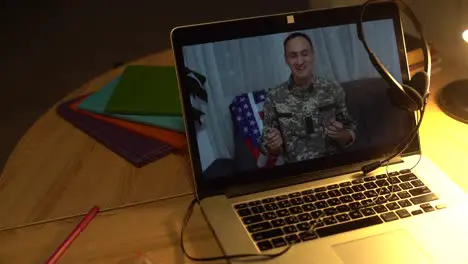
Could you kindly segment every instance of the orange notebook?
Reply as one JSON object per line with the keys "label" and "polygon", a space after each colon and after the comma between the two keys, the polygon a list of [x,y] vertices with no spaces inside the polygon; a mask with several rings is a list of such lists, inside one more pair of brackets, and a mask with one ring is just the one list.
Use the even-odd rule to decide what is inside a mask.
{"label": "orange notebook", "polygon": [[111,123],[134,132],[166,143],[172,146],[177,149],[185,148],[186,142],[186,138],[184,134],[151,126],[135,123],[130,122],[115,118],[100,115],[89,112],[78,108],[78,106],[84,98],[78,101],[71,105],[71,108],[76,111],[80,112],[92,117],[106,122]]}

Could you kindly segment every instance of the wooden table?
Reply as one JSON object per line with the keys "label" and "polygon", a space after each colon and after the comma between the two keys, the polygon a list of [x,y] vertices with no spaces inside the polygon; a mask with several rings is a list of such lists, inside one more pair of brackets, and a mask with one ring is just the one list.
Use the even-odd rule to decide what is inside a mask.
{"label": "wooden table", "polygon": [[[85,213],[95,204],[105,208],[110,208],[192,192],[188,175],[190,171],[188,159],[180,154],[172,154],[140,169],[136,168],[122,158],[71,125],[56,114],[54,106],[35,123],[23,137],[10,156],[0,177],[0,229],[61,217]],[[62,100],[67,100],[76,96],[95,91],[123,72],[123,66],[106,73],[92,80]],[[173,65],[172,51],[167,50],[130,63],[144,65]]]}
{"label": "wooden table", "polygon": [[[21,164],[27,164],[27,157],[34,157],[34,151],[45,147],[35,148],[32,141],[39,138],[28,133],[18,147],[9,162],[4,175],[9,176],[7,181],[2,181],[0,186],[3,192],[10,189],[10,196],[0,193],[0,204],[5,197],[18,197],[6,183],[14,184],[24,191],[29,187],[35,190],[34,197],[44,198],[49,187],[58,196],[66,197],[76,212],[86,212],[97,199],[98,204],[109,207],[135,201],[183,193],[190,191],[189,184],[185,178],[187,171],[168,168],[164,164],[184,164],[183,157],[171,156],[147,167],[144,172],[132,168],[117,157],[108,153],[97,144],[62,124],[50,112],[31,129],[44,136],[47,132],[39,132],[47,129],[46,124],[55,124],[75,137],[82,138],[74,145],[78,150],[64,150],[63,159],[53,151],[42,150],[44,155],[49,154],[68,164],[46,165],[50,160],[43,157],[33,160],[33,168],[21,168]],[[184,257],[179,247],[179,235],[182,218],[191,199],[191,194],[177,198],[108,210],[100,214],[96,218],[80,236],[64,256],[61,263],[126,263],[138,251],[144,252],[153,263],[193,263]],[[424,154],[442,169],[451,179],[468,192],[468,180],[464,167],[467,161],[468,151],[468,126],[448,117],[435,105],[433,96],[429,104],[420,132]],[[80,220],[82,216],[76,216],[21,227],[6,229],[0,232],[0,263],[41,263],[48,257]],[[200,256],[218,255],[221,251],[200,212],[196,209],[187,232],[187,245],[192,254]],[[67,211],[65,202],[48,199],[49,203],[44,205],[41,201],[24,204],[29,209],[23,209],[14,217],[7,217],[11,222],[18,219],[24,222],[40,217],[44,218],[62,213]],[[445,84],[460,77],[468,77],[463,70],[458,70],[447,62],[442,65],[443,71],[433,76],[432,86],[434,95]],[[35,177],[28,177],[22,173],[33,173],[42,166],[46,166],[45,172],[55,173],[55,178],[50,176],[48,187],[38,187],[24,181],[34,181]],[[92,181],[96,175],[103,178],[109,184],[117,178],[119,183],[104,187],[105,192],[101,192],[101,187],[92,186]],[[73,186],[72,183],[90,188],[91,199],[82,194],[83,201],[72,196],[79,194],[80,187]],[[170,54],[162,53],[143,60],[149,64]],[[37,214],[25,214],[36,205],[44,208],[52,207],[44,213],[32,210]],[[96,79],[97,88],[116,75],[110,75],[104,79]],[[9,206],[1,205],[2,218],[6,209],[14,208],[12,201]],[[161,186],[148,187],[144,184],[161,184],[167,182],[167,190]],[[161,177],[158,170],[163,170],[174,178]],[[102,156],[106,166],[92,160]],[[68,173],[75,175],[62,180],[59,176]],[[74,191],[70,194],[60,188],[69,188]],[[78,155],[82,159],[78,162],[73,161]],[[115,164],[118,168],[110,168],[109,164]],[[15,181],[15,174],[22,179]],[[86,86],[81,90],[93,89]],[[85,183],[73,179],[77,177]],[[86,148],[78,143],[87,144]],[[213,263],[226,263],[222,261]]]}

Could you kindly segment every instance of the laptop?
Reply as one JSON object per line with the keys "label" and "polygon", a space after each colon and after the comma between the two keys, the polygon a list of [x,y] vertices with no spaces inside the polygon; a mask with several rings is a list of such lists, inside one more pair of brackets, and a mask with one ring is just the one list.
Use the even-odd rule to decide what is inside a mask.
{"label": "laptop", "polygon": [[[272,263],[468,263],[468,232],[465,193],[421,154],[418,135],[399,156],[386,165],[366,175],[361,172],[361,166],[388,156],[416,124],[416,116],[393,105],[386,92],[388,86],[374,68],[357,37],[356,24],[359,14],[359,6],[274,15],[179,27],[173,30],[171,36],[183,108],[194,183],[202,211],[225,254],[268,254],[280,252],[289,244],[293,245],[288,252],[267,262]],[[400,18],[396,4],[386,3],[372,6],[364,17],[364,29],[370,46],[399,82],[408,80],[409,73]],[[232,263],[243,262],[233,258]]]}

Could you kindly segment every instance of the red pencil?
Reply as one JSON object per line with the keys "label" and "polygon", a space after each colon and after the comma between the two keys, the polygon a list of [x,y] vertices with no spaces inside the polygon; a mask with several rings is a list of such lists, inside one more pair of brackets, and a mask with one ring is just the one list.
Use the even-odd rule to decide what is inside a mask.
{"label": "red pencil", "polygon": [[56,250],[48,260],[46,263],[49,264],[53,264],[57,263],[60,258],[65,252],[72,243],[78,236],[87,226],[93,219],[99,211],[101,209],[97,206],[94,206],[81,221]]}

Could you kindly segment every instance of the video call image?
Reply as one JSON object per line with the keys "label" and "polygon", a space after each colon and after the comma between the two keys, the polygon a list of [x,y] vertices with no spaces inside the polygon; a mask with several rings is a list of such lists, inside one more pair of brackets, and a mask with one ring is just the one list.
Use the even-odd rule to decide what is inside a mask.
{"label": "video call image", "polygon": [[[192,107],[200,116],[194,120],[200,159],[204,176],[210,178],[229,176],[243,171],[275,166],[347,152],[397,143],[405,136],[411,121],[407,113],[393,105],[386,94],[387,84],[373,67],[356,33],[356,26],[352,24],[298,31],[187,46],[183,48],[185,66],[190,70],[189,77],[196,80],[207,96],[191,96]],[[401,81],[401,68],[392,20],[365,22],[364,29],[370,46],[397,80]]]}

